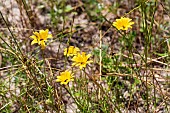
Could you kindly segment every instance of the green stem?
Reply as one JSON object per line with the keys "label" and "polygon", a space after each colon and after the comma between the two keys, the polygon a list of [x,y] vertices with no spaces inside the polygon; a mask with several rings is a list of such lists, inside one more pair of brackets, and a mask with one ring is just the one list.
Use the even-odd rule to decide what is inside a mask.
{"label": "green stem", "polygon": [[8,24],[3,16],[2,12],[0,10],[0,14],[2,18],[5,23],[5,24],[8,29],[8,30],[10,33],[17,47],[17,48],[22,56],[23,57],[24,56],[17,42],[17,41],[12,32],[11,29],[10,29]]}

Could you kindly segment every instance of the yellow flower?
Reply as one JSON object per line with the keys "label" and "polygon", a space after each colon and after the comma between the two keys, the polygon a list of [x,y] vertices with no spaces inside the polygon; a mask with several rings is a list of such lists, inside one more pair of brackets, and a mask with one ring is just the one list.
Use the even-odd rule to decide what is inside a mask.
{"label": "yellow flower", "polygon": [[90,60],[88,62],[88,60],[91,56],[91,54],[86,55],[85,51],[84,53],[83,51],[82,54],[78,53],[77,55],[72,58],[72,62],[73,61],[75,62],[71,65],[75,66],[79,66],[80,69],[85,68],[87,64],[92,63],[90,62],[94,62]]}
{"label": "yellow flower", "polygon": [[70,73],[72,72],[67,70],[63,72],[61,72],[60,76],[57,76],[57,78],[56,82],[60,82],[61,85],[64,84],[66,85],[67,84],[69,83],[67,82],[74,81],[73,76],[74,78],[73,73]]}
{"label": "yellow flower", "polygon": [[76,54],[81,50],[77,47],[71,46],[69,46],[68,50],[66,47],[64,50],[64,55],[66,56],[67,54],[67,57],[70,56],[78,55]]}
{"label": "yellow flower", "polygon": [[53,35],[49,34],[49,30],[47,29],[45,30],[40,30],[38,34],[38,32],[33,32],[34,35],[33,35],[29,37],[33,39],[32,43],[31,41],[31,45],[32,45],[36,43],[38,43],[38,45],[40,45],[42,49],[45,49],[46,44],[44,43],[46,42],[48,38],[52,38],[52,36]]}
{"label": "yellow flower", "polygon": [[132,28],[131,24],[132,25],[135,23],[130,21],[133,20],[128,18],[122,17],[120,18],[122,19],[116,19],[116,22],[113,22],[113,26],[114,26],[119,30],[128,30],[128,28]]}

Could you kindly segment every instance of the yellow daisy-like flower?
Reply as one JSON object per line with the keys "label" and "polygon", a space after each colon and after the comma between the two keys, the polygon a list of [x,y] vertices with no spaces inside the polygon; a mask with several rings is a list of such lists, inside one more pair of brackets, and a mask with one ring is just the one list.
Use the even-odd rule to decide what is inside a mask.
{"label": "yellow daisy-like flower", "polygon": [[57,78],[56,82],[60,82],[61,85],[64,84],[66,85],[67,84],[69,83],[67,82],[74,81],[73,76],[74,78],[73,73],[70,73],[72,72],[67,70],[63,72],[61,72],[60,76],[57,76]]}
{"label": "yellow daisy-like flower", "polygon": [[128,30],[128,28],[132,28],[131,24],[132,25],[135,23],[130,21],[133,20],[128,18],[122,17],[120,19],[116,19],[116,22],[113,22],[113,26],[114,26],[119,30]]}
{"label": "yellow daisy-like flower", "polygon": [[71,46],[68,47],[70,48],[65,48],[64,51],[64,55],[68,57],[68,56],[72,56],[77,55],[77,53],[81,50],[77,47]]}
{"label": "yellow daisy-like flower", "polygon": [[91,54],[86,55],[85,51],[84,53],[83,51],[82,54],[79,53],[71,59],[73,60],[71,61],[75,62],[71,65],[75,66],[79,66],[80,69],[85,68],[87,64],[91,63],[92,62],[94,61],[90,60],[88,62],[88,60],[91,56]]}
{"label": "yellow daisy-like flower", "polygon": [[46,45],[45,42],[46,42],[48,38],[52,38],[52,36],[53,35],[49,34],[49,30],[47,29],[45,30],[40,30],[38,34],[38,32],[33,32],[34,35],[33,35],[29,37],[33,39],[32,43],[31,41],[31,45],[32,45],[36,43],[38,43],[38,45],[40,45],[42,49],[45,49]]}

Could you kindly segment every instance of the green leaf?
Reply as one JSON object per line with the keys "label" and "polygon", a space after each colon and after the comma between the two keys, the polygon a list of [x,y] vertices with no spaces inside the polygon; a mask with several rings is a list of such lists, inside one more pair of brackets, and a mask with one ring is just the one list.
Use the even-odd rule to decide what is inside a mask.
{"label": "green leaf", "polygon": [[74,8],[70,5],[67,5],[65,11],[65,12],[69,12]]}

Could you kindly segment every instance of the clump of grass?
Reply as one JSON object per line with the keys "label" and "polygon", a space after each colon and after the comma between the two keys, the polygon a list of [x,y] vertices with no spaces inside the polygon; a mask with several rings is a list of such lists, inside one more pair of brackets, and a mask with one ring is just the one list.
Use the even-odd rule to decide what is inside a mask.
{"label": "clump of grass", "polygon": [[[49,12],[51,22],[49,28],[44,28],[47,30],[37,30],[33,28],[33,33],[28,33],[30,38],[24,38],[30,43],[28,48],[32,48],[34,50],[28,49],[29,52],[25,52],[25,48],[21,46],[23,41],[20,42],[19,36],[15,35],[14,33],[2,12],[0,12],[1,18],[8,33],[3,31],[0,35],[0,50],[2,58],[0,56],[0,62],[2,59],[0,78],[0,112],[27,112],[31,113],[44,112],[70,112],[68,111],[77,112],[90,113],[94,112],[111,113],[117,112],[121,113],[133,111],[136,112],[170,112],[169,103],[169,94],[168,90],[169,86],[169,40],[160,38],[160,34],[157,34],[156,27],[159,27],[155,20],[159,1],[139,0],[135,2],[137,5],[127,13],[115,18],[114,21],[107,19],[107,14],[103,15],[102,11],[108,7],[108,13],[115,13],[110,11],[110,9],[122,7],[121,6],[118,1],[113,5],[109,5],[104,2],[90,1],[83,2],[79,1],[77,6],[72,6],[66,1],[57,2],[49,1],[47,5],[52,6]],[[98,45],[92,50],[90,50],[90,43],[87,51],[79,44],[75,46],[73,37],[78,32],[80,32],[86,28],[79,29],[74,24],[75,19],[79,17],[79,13],[78,10],[85,11],[82,13],[87,15],[90,21],[98,23],[97,29],[98,39]],[[115,38],[118,49],[117,51],[112,49],[116,44],[103,42],[111,30],[118,36],[112,34],[111,38]],[[140,21],[138,22],[131,14],[136,11],[140,13]],[[55,51],[55,56],[51,55],[52,53],[49,48],[54,43],[58,51]],[[30,10],[26,1],[22,1],[28,17]],[[102,30],[102,24],[107,23],[108,28],[106,31]],[[136,48],[137,40],[140,36],[140,48]],[[69,29],[65,27],[67,21],[71,22]],[[70,21],[68,17],[74,12],[73,20]],[[62,28],[55,30],[59,26],[62,22]],[[157,45],[163,47],[160,52],[160,48],[154,45]],[[141,27],[137,29],[137,23]],[[29,20],[32,24],[34,22],[30,19]],[[94,12],[90,10],[94,8]],[[88,10],[88,4],[90,5]],[[160,71],[164,74],[159,73]]]}

